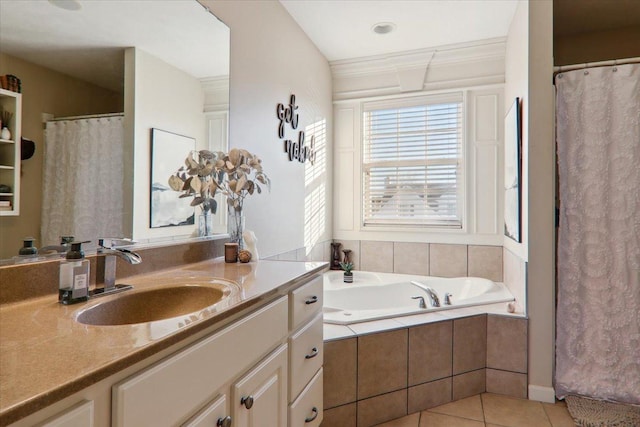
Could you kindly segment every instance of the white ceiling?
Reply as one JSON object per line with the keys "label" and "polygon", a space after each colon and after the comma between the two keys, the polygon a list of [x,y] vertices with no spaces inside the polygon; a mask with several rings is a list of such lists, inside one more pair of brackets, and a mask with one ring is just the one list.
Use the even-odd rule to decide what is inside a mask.
{"label": "white ceiling", "polygon": [[110,89],[121,92],[124,73],[124,49],[134,46],[175,66],[197,78],[228,75],[229,63],[229,29],[195,1],[173,0],[154,1],[144,0],[78,0],[82,7],[77,11],[65,10],[54,6],[47,0],[0,0],[0,51]]}
{"label": "white ceiling", "polygon": [[[279,0],[289,13],[329,61],[340,60],[434,47],[506,36],[517,6],[517,0],[312,0]],[[396,30],[386,35],[375,34],[371,28],[379,22],[393,22],[396,26]]]}

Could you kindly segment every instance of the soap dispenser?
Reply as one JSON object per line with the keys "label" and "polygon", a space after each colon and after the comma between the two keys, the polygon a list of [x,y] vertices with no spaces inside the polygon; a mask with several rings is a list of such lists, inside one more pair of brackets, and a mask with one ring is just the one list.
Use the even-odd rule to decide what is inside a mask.
{"label": "soap dispenser", "polygon": [[19,251],[19,255],[22,256],[29,256],[36,255],[37,253],[37,249],[33,244],[35,240],[33,237],[26,237],[23,241],[23,246]]}
{"label": "soap dispenser", "polygon": [[88,260],[84,258],[84,253],[81,247],[82,243],[89,243],[87,242],[71,242],[71,248],[67,251],[65,260],[61,261],[59,280],[59,302],[66,305],[86,301],[88,300],[89,272],[90,264]]}

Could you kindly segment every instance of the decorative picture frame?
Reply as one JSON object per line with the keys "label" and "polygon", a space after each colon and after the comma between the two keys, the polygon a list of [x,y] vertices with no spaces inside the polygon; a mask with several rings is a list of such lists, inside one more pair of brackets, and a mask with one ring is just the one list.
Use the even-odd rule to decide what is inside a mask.
{"label": "decorative picture frame", "polygon": [[196,140],[193,138],[158,129],[152,127],[151,133],[150,222],[150,228],[190,225],[194,224],[195,211],[191,204],[192,198],[180,198],[181,193],[172,190],[168,184],[169,177],[176,172],[190,152],[196,149]]}
{"label": "decorative picture frame", "polygon": [[504,203],[504,234],[516,242],[521,243],[521,174],[522,164],[521,153],[522,149],[521,108],[520,98],[516,97],[505,117],[505,147],[504,152],[505,156],[504,187],[505,192]]}

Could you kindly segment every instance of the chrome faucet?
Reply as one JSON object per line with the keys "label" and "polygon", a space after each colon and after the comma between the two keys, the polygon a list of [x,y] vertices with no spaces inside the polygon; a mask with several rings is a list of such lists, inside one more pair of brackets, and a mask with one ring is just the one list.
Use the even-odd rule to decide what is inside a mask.
{"label": "chrome faucet", "polygon": [[430,287],[423,284],[415,281],[411,281],[410,283],[426,292],[429,299],[432,307],[440,307],[440,302],[439,297],[436,291]]}
{"label": "chrome faucet", "polygon": [[49,255],[53,253],[58,254],[63,254],[67,252],[70,247],[70,243],[74,241],[74,236],[61,236],[61,241],[59,245],[49,245],[38,249],[38,254],[43,255]]}
{"label": "chrome faucet", "polygon": [[100,238],[98,242],[97,254],[99,255],[97,262],[98,267],[96,277],[96,283],[104,282],[104,288],[97,288],[93,291],[92,296],[98,296],[118,292],[132,288],[131,285],[115,285],[116,275],[116,256],[133,265],[140,264],[142,260],[141,256],[137,253],[124,248],[116,247],[125,244],[132,244],[137,243],[129,239]]}

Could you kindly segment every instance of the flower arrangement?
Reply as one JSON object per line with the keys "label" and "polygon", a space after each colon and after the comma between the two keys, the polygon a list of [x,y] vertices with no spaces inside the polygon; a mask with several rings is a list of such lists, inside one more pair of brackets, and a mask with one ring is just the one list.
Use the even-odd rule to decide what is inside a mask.
{"label": "flower arrangement", "polygon": [[181,197],[194,197],[191,206],[201,206],[204,214],[211,213],[215,214],[217,210],[217,202],[213,199],[219,190],[226,198],[230,225],[235,221],[235,229],[230,228],[231,240],[243,246],[242,237],[242,214],[244,200],[247,196],[262,192],[261,183],[270,191],[270,180],[263,170],[260,158],[246,150],[233,148],[228,153],[220,152],[214,152],[207,150],[191,151],[185,160],[185,165],[169,178],[169,186],[175,191],[182,191]]}

